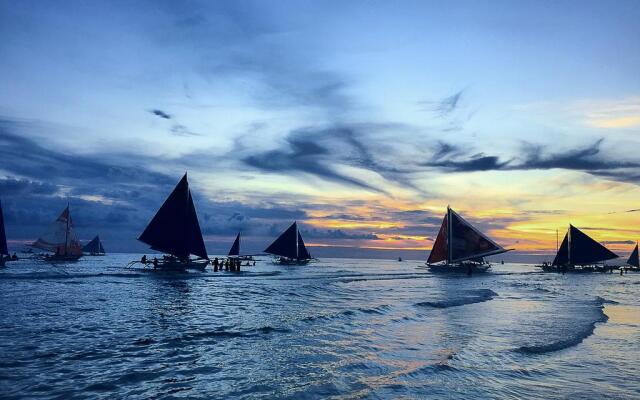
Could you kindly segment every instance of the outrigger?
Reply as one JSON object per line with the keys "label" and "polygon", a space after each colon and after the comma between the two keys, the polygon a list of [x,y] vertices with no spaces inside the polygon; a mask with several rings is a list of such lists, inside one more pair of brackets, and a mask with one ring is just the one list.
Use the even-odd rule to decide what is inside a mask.
{"label": "outrigger", "polygon": [[485,272],[492,266],[483,259],[488,256],[500,254],[512,250],[503,248],[474,227],[448,206],[441,226],[426,264],[431,272],[454,272],[471,274],[478,272]]}
{"label": "outrigger", "polygon": [[558,272],[562,273],[571,272],[604,272],[613,270],[618,267],[602,265],[598,265],[598,263],[617,258],[617,255],[572,225],[570,225],[552,263],[544,263],[538,266],[545,272]]}
{"label": "outrigger", "polygon": [[280,235],[264,252],[274,255],[273,263],[283,265],[306,265],[313,259],[307,249],[297,226],[297,222],[294,222],[291,226]]}
{"label": "outrigger", "polygon": [[[144,231],[137,239],[149,245],[151,249],[165,253],[161,258],[148,258],[144,255],[139,262],[146,266],[161,270],[182,271],[189,269],[195,269],[204,270],[209,262],[191,193],[186,172]],[[194,255],[199,258],[191,259],[189,255]]]}

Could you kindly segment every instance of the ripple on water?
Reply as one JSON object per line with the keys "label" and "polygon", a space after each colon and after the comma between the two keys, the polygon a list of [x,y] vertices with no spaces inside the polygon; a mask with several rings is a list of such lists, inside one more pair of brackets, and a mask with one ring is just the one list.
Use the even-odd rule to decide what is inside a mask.
{"label": "ripple on water", "polygon": [[436,300],[420,302],[415,304],[416,306],[421,307],[444,308],[456,307],[488,301],[499,295],[489,289],[474,289],[472,290],[466,290],[447,294],[447,298],[440,300]]}

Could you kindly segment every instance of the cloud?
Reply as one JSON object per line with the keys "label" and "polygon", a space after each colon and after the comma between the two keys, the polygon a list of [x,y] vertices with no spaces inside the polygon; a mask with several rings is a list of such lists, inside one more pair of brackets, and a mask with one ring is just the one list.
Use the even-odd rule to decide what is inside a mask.
{"label": "cloud", "polygon": [[[548,146],[537,145],[526,143],[522,146],[521,152],[519,157],[501,161],[499,156],[491,155],[486,155],[482,153],[463,158],[447,148],[442,156],[437,150],[432,160],[421,164],[422,166],[458,172],[497,171],[540,170],[558,169],[582,171],[592,175],[604,177],[612,180],[632,182],[636,183],[640,182],[640,162],[613,159],[602,153],[601,146],[604,140],[602,138],[589,145],[581,148],[552,153],[548,151]],[[448,153],[453,155],[448,157]]]}
{"label": "cloud", "polygon": [[149,111],[153,114],[161,118],[166,119],[168,120],[172,118],[172,116],[165,112],[161,110],[157,109],[152,109],[154,110]]}
{"label": "cloud", "polygon": [[281,148],[246,156],[242,160],[246,165],[265,172],[276,172],[291,175],[303,173],[334,182],[382,193],[384,190],[371,184],[336,171],[331,165],[336,161],[335,153],[339,144],[347,146],[356,153],[357,161],[351,160],[354,165],[372,167],[374,164],[365,147],[355,136],[352,130],[338,127],[326,129],[303,129],[291,132],[286,138],[285,142]]}
{"label": "cloud", "polygon": [[606,245],[617,244],[624,244],[631,245],[636,244],[636,242],[631,240],[614,240],[610,241],[602,241],[601,243]]}
{"label": "cloud", "polygon": [[168,184],[172,181],[166,175],[154,172],[135,164],[123,166],[121,157],[114,157],[114,163],[109,163],[109,154],[102,154],[98,157],[77,155],[67,151],[44,147],[41,143],[37,143],[33,140],[11,133],[11,123],[7,121],[0,121],[0,157],[3,161],[2,169],[15,175],[31,178],[35,181],[62,184],[68,184],[72,183],[96,185],[98,183],[106,184],[136,182],[147,182],[151,184]]}
{"label": "cloud", "polygon": [[487,156],[480,154],[470,159],[462,160],[447,160],[424,163],[422,165],[430,167],[435,167],[450,170],[456,172],[471,172],[497,170],[504,169],[511,161],[507,161],[501,162],[497,156]]}
{"label": "cloud", "polygon": [[368,240],[381,240],[376,234],[372,233],[361,233],[345,232],[344,230],[338,229],[333,230],[333,229],[324,230],[314,229],[301,229],[301,233],[305,238],[324,239],[345,239]]}
{"label": "cloud", "polygon": [[0,178],[0,191],[3,195],[12,196],[20,195],[20,196],[32,194],[41,195],[52,195],[58,192],[59,188],[51,183],[41,182],[25,179],[9,178]]}
{"label": "cloud", "polygon": [[179,124],[175,124],[170,128],[171,133],[175,136],[185,137],[194,136],[201,136],[200,134],[190,131],[185,125]]}
{"label": "cloud", "polygon": [[[240,159],[247,166],[265,172],[292,175],[306,174],[328,181],[388,195],[387,190],[378,184],[355,177],[339,170],[339,166],[347,166],[376,173],[387,181],[420,191],[407,176],[415,171],[407,163],[401,168],[396,167],[392,157],[397,154],[394,147],[402,142],[400,137],[407,132],[408,127],[398,124],[335,124],[328,126],[299,128],[290,132],[278,148],[262,152],[250,153]],[[394,142],[388,143],[376,135],[384,135],[387,131],[392,132]],[[249,147],[241,144],[235,149],[251,151]],[[413,148],[418,148],[417,143]]]}
{"label": "cloud", "polygon": [[441,116],[445,116],[455,111],[458,107],[464,92],[464,90],[461,90],[449,96],[437,101],[428,100],[420,101],[418,104],[422,106],[426,111],[430,111],[435,113]]}

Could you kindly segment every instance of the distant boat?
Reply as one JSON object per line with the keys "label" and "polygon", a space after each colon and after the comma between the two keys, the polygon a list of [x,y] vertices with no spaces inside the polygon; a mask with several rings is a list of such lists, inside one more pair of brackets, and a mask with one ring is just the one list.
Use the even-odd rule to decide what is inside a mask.
{"label": "distant boat", "polygon": [[442,224],[427,261],[427,265],[432,272],[464,272],[468,273],[479,272],[485,272],[490,268],[490,264],[484,261],[484,257],[499,254],[510,251],[497,244],[491,239],[482,233],[465,220],[451,208],[447,206],[447,212],[444,217]]}
{"label": "distant boat", "polygon": [[0,203],[0,267],[4,266],[6,261],[10,260],[8,249],[6,237],[2,207],[1,202]]}
{"label": "distant boat", "polygon": [[402,262],[403,261],[402,257],[398,257],[398,262]]}
{"label": "distant boat", "polygon": [[253,260],[253,256],[251,255],[240,255],[241,234],[239,231],[229,251],[228,256],[230,258],[238,258],[242,260],[247,260],[245,261]]}
{"label": "distant boat", "polygon": [[640,262],[638,245],[637,243],[627,261],[627,264],[632,266],[631,270],[640,270]]}
{"label": "distant boat", "polygon": [[312,258],[305,245],[297,226],[297,222],[294,222],[291,226],[280,235],[280,236],[264,251],[275,256],[274,263],[285,265],[306,265]]}
{"label": "distant boat", "polygon": [[617,255],[572,225],[570,225],[552,263],[539,266],[546,272],[583,272],[604,271],[606,267],[596,265],[600,262],[618,258]]}
{"label": "distant boat", "polygon": [[55,262],[77,261],[83,254],[82,248],[78,239],[73,229],[73,222],[71,217],[69,204],[60,215],[48,228],[43,235],[38,238],[31,246],[43,250],[53,253],[45,256],[45,260]]}
{"label": "distant boat", "polygon": [[[150,265],[157,269],[174,270],[183,270],[191,268],[203,270],[209,262],[195,208],[187,179],[186,173],[165,201],[138,239],[147,244],[154,250],[165,253],[161,259],[150,260],[145,257],[140,261],[145,264]],[[198,259],[191,259],[189,255],[196,255]]]}
{"label": "distant boat", "polygon": [[98,235],[89,242],[84,246],[82,250],[85,255],[96,256],[102,256],[106,254],[103,246]]}

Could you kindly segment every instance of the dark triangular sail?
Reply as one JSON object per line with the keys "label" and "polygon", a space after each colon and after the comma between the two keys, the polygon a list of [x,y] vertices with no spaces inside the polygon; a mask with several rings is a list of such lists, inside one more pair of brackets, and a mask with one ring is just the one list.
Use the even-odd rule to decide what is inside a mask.
{"label": "dark triangular sail", "polygon": [[193,201],[189,188],[186,173],[169,196],[141,235],[138,240],[150,245],[153,250],[159,251],[185,259],[191,254],[204,258],[208,258]]}
{"label": "dark triangular sail", "polygon": [[565,265],[569,263],[569,245],[568,232],[564,238],[559,248],[552,264],[552,265],[557,266],[561,266]]}
{"label": "dark triangular sail", "polygon": [[619,257],[617,255],[578,229],[570,225],[570,245],[569,260],[571,265],[585,265],[612,259]]}
{"label": "dark triangular sail", "polygon": [[571,225],[565,236],[552,265],[558,266],[569,265],[585,265],[594,264],[598,262],[613,259],[618,257],[617,255],[575,227]]}
{"label": "dark triangular sail", "polygon": [[3,255],[9,255],[8,250],[4,223],[3,212],[1,202],[0,203],[0,256]]}
{"label": "dark triangular sail", "polygon": [[234,242],[230,250],[229,251],[228,256],[239,256],[240,248],[240,233],[238,233]]}
{"label": "dark triangular sail", "polygon": [[627,262],[627,264],[631,265],[635,267],[640,267],[640,261],[638,248],[638,244],[637,243],[629,258]]}
{"label": "dark triangular sail", "polygon": [[96,236],[89,242],[83,247],[83,252],[95,254],[104,254],[105,252],[101,242],[99,236]]}
{"label": "dark triangular sail", "polygon": [[448,256],[447,240],[448,212],[444,218],[441,226],[431,251],[428,258],[427,263],[431,264],[447,260]]}
{"label": "dark triangular sail", "polygon": [[477,259],[488,256],[502,253],[508,251],[480,232],[474,227],[454,211],[449,208],[449,216],[450,220],[449,225],[449,262],[459,262],[473,259]]}
{"label": "dark triangular sail", "polygon": [[299,231],[298,232],[298,259],[304,259],[304,260],[312,258],[306,247],[301,235]]}
{"label": "dark triangular sail", "polygon": [[279,256],[290,258],[298,258],[297,237],[297,224],[295,221],[291,226],[278,237],[264,252],[272,254]]}

